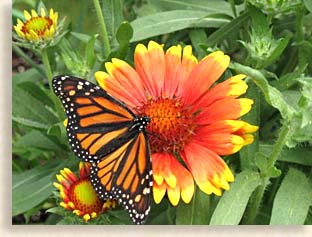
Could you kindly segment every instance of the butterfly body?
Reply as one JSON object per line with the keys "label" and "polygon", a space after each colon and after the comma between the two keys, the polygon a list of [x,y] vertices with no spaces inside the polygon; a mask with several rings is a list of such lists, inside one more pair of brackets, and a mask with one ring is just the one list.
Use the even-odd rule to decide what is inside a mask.
{"label": "butterfly body", "polygon": [[52,84],[56,95],[61,99],[63,105],[68,119],[67,129],[68,140],[75,155],[83,161],[92,163],[90,178],[93,186],[99,197],[104,200],[111,199],[117,199],[120,204],[127,210],[134,223],[139,224],[143,223],[146,219],[150,210],[151,198],[152,174],[149,143],[145,128],[150,123],[150,119],[146,116],[139,117],[132,112],[125,104],[109,95],[106,91],[88,81],[76,77],[68,76],[58,76],[53,79]]}

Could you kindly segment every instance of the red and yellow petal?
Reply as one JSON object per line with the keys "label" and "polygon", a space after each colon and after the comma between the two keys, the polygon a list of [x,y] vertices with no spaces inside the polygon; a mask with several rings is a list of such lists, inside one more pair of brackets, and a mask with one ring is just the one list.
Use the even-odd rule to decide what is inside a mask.
{"label": "red and yellow petal", "polygon": [[176,92],[178,88],[179,82],[179,78],[177,78],[179,66],[181,63],[182,47],[179,45],[175,46],[173,46],[169,48],[166,52],[165,56],[166,66],[164,83],[163,92],[163,97],[166,98],[172,98]]}
{"label": "red and yellow petal", "polygon": [[178,162],[174,156],[167,153],[156,153],[152,155],[153,164],[153,178],[154,176],[153,193],[154,199],[157,204],[162,200],[167,190],[167,195],[172,205],[177,205],[181,199],[186,203],[190,202],[194,193],[194,184],[193,179],[189,171],[185,168]]}
{"label": "red and yellow petal", "polygon": [[78,182],[78,179],[74,173],[69,169],[67,168],[65,168],[59,172],[62,174],[64,178],[68,180],[72,183],[76,182],[77,180]]}
{"label": "red and yellow petal", "polygon": [[[138,74],[129,64],[122,60],[113,57],[112,62],[108,62],[104,64],[108,73],[113,77],[114,77],[114,81],[110,83],[115,83],[117,87],[118,86],[129,91],[130,92],[130,96],[134,97],[137,103],[145,100],[146,96],[145,97],[145,92],[142,81],[141,81],[139,76]],[[131,90],[128,89],[131,88]]]}
{"label": "red and yellow petal", "polygon": [[224,72],[229,65],[230,59],[228,55],[224,55],[224,53],[220,51],[215,52],[210,54],[200,61],[192,71],[188,78],[182,86],[183,88],[183,101],[189,105],[193,105],[196,101],[206,93],[209,88]]}
{"label": "red and yellow petal", "polygon": [[213,193],[220,196],[222,193],[222,189],[229,190],[229,182],[234,182],[234,177],[232,173],[224,161],[216,154],[205,147],[194,142],[187,144],[184,148],[184,150],[181,154],[184,161],[186,163],[194,178],[196,183],[202,191],[208,194]]}
{"label": "red and yellow petal", "polygon": [[[122,101],[128,105],[128,106],[133,108],[137,107],[138,99],[137,101],[136,96],[133,96],[131,91],[119,84],[115,77],[111,76],[107,73],[102,71],[96,71],[94,75],[100,87],[116,98]],[[137,91],[133,91],[134,93]]]}
{"label": "red and yellow petal", "polygon": [[232,77],[214,86],[195,104],[194,103],[193,110],[195,111],[197,110],[208,106],[214,102],[225,98],[227,97],[231,97],[236,98],[246,93],[248,87],[247,83],[243,80],[246,76],[247,75],[240,74]]}
{"label": "red and yellow petal", "polygon": [[155,181],[153,184],[153,197],[156,204],[159,204],[164,197],[166,193],[167,186],[165,182],[162,182],[159,186]]}
{"label": "red and yellow petal", "polygon": [[246,98],[241,98],[237,99],[230,97],[219,100],[218,100],[213,103],[207,107],[202,109],[202,111],[197,115],[195,119],[197,124],[203,125],[207,124],[211,124],[218,121],[227,120],[235,120],[249,112],[253,103],[253,100]]}
{"label": "red and yellow petal", "polygon": [[86,162],[80,162],[79,165],[79,171],[80,179],[82,179],[86,178],[90,176],[90,170],[91,164]]}
{"label": "red and yellow petal", "polygon": [[168,49],[165,56],[166,62],[166,68],[164,86],[163,91],[163,95],[166,99],[167,97],[171,98],[174,96],[182,96],[182,89],[181,85],[183,85],[198,62],[196,58],[192,53],[192,49],[191,45],[185,46],[182,51],[182,47],[179,45],[173,46]]}
{"label": "red and yellow petal", "polygon": [[161,93],[162,87],[163,89],[165,70],[165,57],[164,52],[162,46],[157,43],[153,41],[150,41],[147,48],[142,44],[138,44],[136,47],[134,57],[134,62],[136,70],[140,77],[142,81],[144,87],[149,97],[155,100]]}
{"label": "red and yellow petal", "polygon": [[222,155],[229,155],[234,153],[240,150],[244,146],[252,143],[253,139],[253,135],[249,134],[257,131],[258,127],[250,124],[246,122],[238,120],[226,120],[222,121],[219,121],[209,125],[203,126],[198,127],[194,136],[194,140],[195,140],[200,144],[206,147],[211,150],[217,154]]}

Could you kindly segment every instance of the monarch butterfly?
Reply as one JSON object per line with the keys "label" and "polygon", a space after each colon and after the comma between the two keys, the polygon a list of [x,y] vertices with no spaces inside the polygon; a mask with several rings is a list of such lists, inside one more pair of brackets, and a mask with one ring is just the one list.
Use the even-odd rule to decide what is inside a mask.
{"label": "monarch butterfly", "polygon": [[150,149],[147,134],[145,129],[151,120],[146,116],[138,117],[123,103],[112,97],[104,90],[90,82],[73,76],[58,76],[53,79],[52,83],[55,94],[60,98],[65,109],[68,120],[67,129],[68,140],[76,156],[86,162],[92,163],[90,174],[90,178],[94,189],[100,198],[104,200],[109,199],[117,199],[120,204],[128,211],[133,223],[140,224],[144,223],[150,210],[151,202],[151,195],[152,177]]}

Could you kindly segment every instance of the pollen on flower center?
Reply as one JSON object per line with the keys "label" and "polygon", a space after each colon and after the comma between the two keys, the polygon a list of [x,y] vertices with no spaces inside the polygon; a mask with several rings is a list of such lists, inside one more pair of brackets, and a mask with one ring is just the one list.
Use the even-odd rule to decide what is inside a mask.
{"label": "pollen on flower center", "polygon": [[23,26],[21,30],[24,34],[29,33],[30,33],[31,30],[38,34],[39,35],[43,35],[46,30],[47,29],[48,29],[52,26],[53,22],[49,17],[43,17],[37,16],[39,17],[34,17],[27,21]]}
{"label": "pollen on flower center", "polygon": [[182,150],[184,146],[192,137],[196,126],[193,122],[193,114],[190,114],[184,107],[177,99],[160,98],[156,100],[150,100],[145,103],[139,110],[140,114],[148,116],[151,120],[150,124],[148,125],[147,130],[150,135],[149,138],[151,146],[152,153],[157,152],[178,152]]}
{"label": "pollen on flower center", "polygon": [[70,200],[72,200],[78,210],[85,210],[83,211],[87,213],[90,212],[101,212],[103,203],[98,199],[96,194],[92,187],[91,183],[87,180],[81,180],[81,181],[77,183],[72,187],[70,195]]}

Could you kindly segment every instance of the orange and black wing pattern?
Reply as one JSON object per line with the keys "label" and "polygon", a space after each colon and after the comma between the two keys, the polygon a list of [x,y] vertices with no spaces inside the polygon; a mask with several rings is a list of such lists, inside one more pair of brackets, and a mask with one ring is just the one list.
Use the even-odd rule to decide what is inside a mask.
{"label": "orange and black wing pattern", "polygon": [[73,151],[78,158],[88,162],[93,162],[108,154],[113,151],[136,135],[136,130],[128,131],[134,125],[135,114],[130,110],[121,102],[115,99],[99,87],[88,81],[78,78],[70,76],[59,76],[54,78],[52,84],[56,95],[60,98],[65,110],[68,119],[67,128],[68,139]]}
{"label": "orange and black wing pattern", "polygon": [[150,211],[151,199],[152,175],[149,147],[145,134],[141,133],[131,139],[116,150],[102,158],[101,160],[93,164],[91,168],[91,182],[95,190],[101,198],[105,199],[117,199],[120,204],[129,212],[130,217],[134,223],[141,224],[145,221]]}
{"label": "orange and black wing pattern", "polygon": [[70,76],[58,76],[53,79],[52,83],[55,94],[60,98],[65,110],[68,120],[66,128],[69,142],[75,155],[84,161],[92,163],[91,174],[90,176],[93,187],[100,198],[104,200],[111,199],[117,199],[120,204],[127,210],[133,222],[137,224],[142,224],[146,219],[150,210],[151,202],[152,173],[150,151],[145,128],[150,121],[148,117],[138,117],[121,102],[112,97],[104,90],[88,81],[78,78]]}

